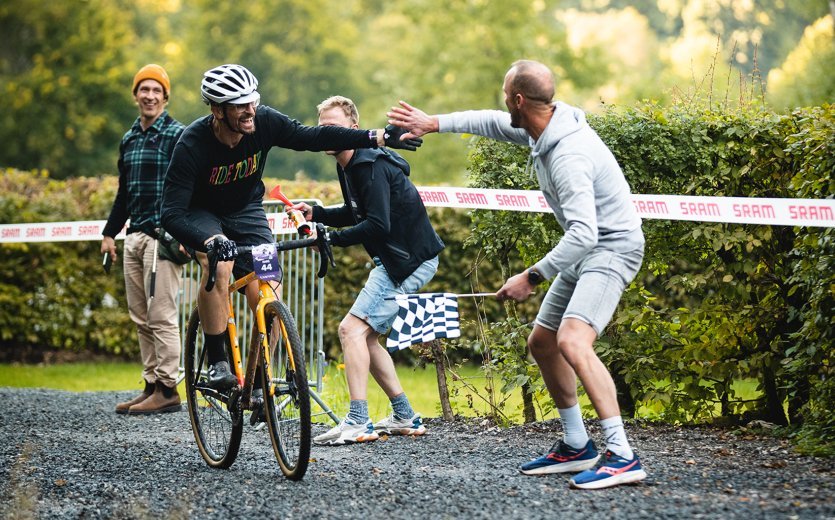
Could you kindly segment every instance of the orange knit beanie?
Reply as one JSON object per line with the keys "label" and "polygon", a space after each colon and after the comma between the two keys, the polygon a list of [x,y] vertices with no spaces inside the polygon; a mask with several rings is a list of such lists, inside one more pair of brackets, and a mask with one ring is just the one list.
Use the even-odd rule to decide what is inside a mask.
{"label": "orange knit beanie", "polygon": [[134,77],[132,92],[135,94],[140,83],[146,79],[152,79],[158,81],[163,86],[166,96],[170,95],[170,80],[168,75],[164,68],[155,64],[148,64],[139,70]]}

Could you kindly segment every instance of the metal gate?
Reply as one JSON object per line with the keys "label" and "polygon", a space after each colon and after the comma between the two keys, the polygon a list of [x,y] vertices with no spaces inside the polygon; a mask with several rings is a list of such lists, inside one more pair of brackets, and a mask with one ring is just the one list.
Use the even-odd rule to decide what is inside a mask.
{"label": "metal gate", "polygon": [[[340,419],[321,398],[325,365],[325,355],[323,350],[324,304],[325,277],[321,279],[316,276],[319,264],[319,254],[308,248],[279,252],[279,261],[283,271],[283,281],[279,297],[287,305],[295,319],[305,352],[311,397],[334,422],[338,423]],[[201,269],[198,262],[193,261],[184,266],[180,289],[179,312],[181,342],[180,381],[184,373],[184,358],[186,334],[189,318],[196,305],[196,300],[199,289]],[[244,366],[254,319],[243,294],[237,293],[232,296],[239,341]],[[295,235],[285,235],[278,225],[279,229],[275,233],[276,241],[281,242],[282,236],[295,239]],[[265,202],[266,207],[277,203]],[[273,214],[274,219],[281,214]]]}

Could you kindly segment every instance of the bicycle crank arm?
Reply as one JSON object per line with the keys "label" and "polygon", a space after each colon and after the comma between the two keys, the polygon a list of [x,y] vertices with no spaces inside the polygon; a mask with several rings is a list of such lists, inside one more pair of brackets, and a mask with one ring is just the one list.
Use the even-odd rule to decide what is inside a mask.
{"label": "bicycle crank arm", "polygon": [[196,383],[195,386],[195,390],[199,391],[206,397],[212,398],[217,400],[227,405],[229,401],[229,396],[218,391],[210,387],[204,383]]}

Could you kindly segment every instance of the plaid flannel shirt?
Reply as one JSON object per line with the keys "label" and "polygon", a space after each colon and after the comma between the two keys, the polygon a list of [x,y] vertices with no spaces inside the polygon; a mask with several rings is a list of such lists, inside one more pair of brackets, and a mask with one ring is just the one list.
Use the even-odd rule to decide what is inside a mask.
{"label": "plaid flannel shirt", "polygon": [[175,146],[185,127],[165,111],[147,130],[143,131],[138,118],[122,138],[118,162],[119,178],[119,189],[102,235],[114,237],[120,232],[126,221],[130,218],[128,233],[139,231],[150,233],[155,229],[160,227],[160,211],[165,175]]}

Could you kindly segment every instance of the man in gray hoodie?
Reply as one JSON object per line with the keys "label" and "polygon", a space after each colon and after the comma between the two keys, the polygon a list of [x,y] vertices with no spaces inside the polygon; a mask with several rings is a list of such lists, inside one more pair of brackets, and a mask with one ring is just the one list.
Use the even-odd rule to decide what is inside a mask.
{"label": "man in gray hoodie", "polygon": [[[530,475],[576,472],[569,485],[583,489],[596,489],[640,481],[647,476],[627,440],[611,375],[596,354],[592,345],[611,319],[626,285],[635,277],[643,260],[644,240],[640,220],[631,202],[629,186],[614,156],[587,123],[583,111],[554,100],[554,77],[547,65],[525,59],[512,64],[504,79],[503,90],[508,111],[478,110],[431,116],[402,101],[388,113],[390,123],[410,130],[409,137],[435,132],[469,133],[529,146],[541,191],[565,232],[563,237],[547,255],[525,271],[509,278],[497,293],[498,298],[524,301],[541,282],[555,278],[543,301],[527,343],[560,414],[564,434],[545,455],[520,466],[520,472]],[[579,377],[601,421],[607,449],[602,459],[587,433],[579,408],[576,382]]]}

